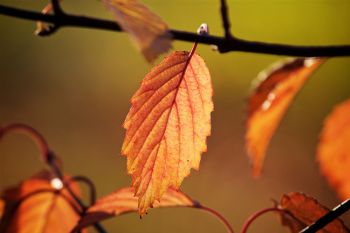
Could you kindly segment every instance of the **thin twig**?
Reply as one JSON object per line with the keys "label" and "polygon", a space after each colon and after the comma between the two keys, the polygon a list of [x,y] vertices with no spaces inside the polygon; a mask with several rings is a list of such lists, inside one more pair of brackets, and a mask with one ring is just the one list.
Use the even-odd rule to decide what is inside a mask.
{"label": "thin twig", "polygon": [[317,220],[316,222],[309,226],[308,226],[301,231],[299,232],[302,233],[314,233],[321,229],[331,222],[339,217],[350,209],[350,198],[345,201],[326,214],[322,217]]}
{"label": "thin twig", "polygon": [[10,133],[22,133],[28,135],[29,135],[29,137],[35,141],[38,147],[42,160],[46,163],[51,159],[48,155],[49,153],[49,147],[47,142],[45,139],[38,131],[31,127],[27,125],[19,123],[12,123],[14,124],[9,124],[2,127],[0,127],[0,139],[4,136]]}
{"label": "thin twig", "polygon": [[77,182],[81,182],[86,185],[88,186],[90,194],[89,196],[90,200],[90,205],[93,205],[96,201],[96,188],[94,184],[88,177],[82,176],[75,176],[70,178],[70,180]]}
{"label": "thin twig", "polygon": [[205,206],[203,206],[199,203],[192,208],[195,208],[200,209],[209,213],[213,215],[219,219],[225,226],[227,230],[228,233],[234,233],[234,231],[231,225],[225,217],[215,210]]}
{"label": "thin twig", "polygon": [[[249,41],[237,38],[227,39],[225,37],[211,36],[201,36],[195,33],[175,30],[168,30],[172,35],[174,40],[177,40],[191,42],[196,42],[203,44],[216,45],[219,51],[223,53],[234,51],[257,53],[294,56],[307,57],[325,57],[350,56],[350,45],[320,46],[295,46],[289,45]],[[59,15],[44,15],[38,12],[26,10],[0,5],[0,14],[29,20],[41,21],[61,25],[61,27],[65,26],[76,27],[90,28],[115,31],[121,31],[120,25],[113,21],[81,16],[67,14]]]}
{"label": "thin twig", "polygon": [[220,8],[222,20],[224,30],[225,34],[225,38],[227,39],[231,39],[232,37],[230,30],[230,24],[228,12],[228,7],[226,3],[226,0],[221,0],[221,8]]}
{"label": "thin twig", "polygon": [[263,209],[255,213],[248,218],[243,225],[241,232],[242,233],[247,233],[249,226],[259,217],[264,214],[269,212],[273,212],[277,211],[278,212],[282,212],[284,211],[276,207],[273,207],[269,208]]}

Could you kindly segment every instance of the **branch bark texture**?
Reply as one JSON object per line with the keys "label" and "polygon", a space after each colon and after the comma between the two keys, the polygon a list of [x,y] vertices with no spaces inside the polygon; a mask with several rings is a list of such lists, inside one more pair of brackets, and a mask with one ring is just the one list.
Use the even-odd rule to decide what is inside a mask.
{"label": "branch bark texture", "polygon": [[[331,57],[350,56],[350,45],[313,46],[296,46],[283,44],[269,43],[255,41],[251,41],[233,37],[203,36],[190,32],[171,29],[170,32],[174,40],[193,42],[197,42],[201,44],[216,45],[220,53],[233,52],[245,52],[265,54],[284,55],[290,56],[311,57]],[[4,15],[28,20],[39,21],[50,23],[56,26],[53,32],[63,27],[76,27],[115,31],[122,31],[121,27],[114,21],[101,19],[90,17],[68,14],[62,12],[59,14],[49,15],[45,15],[39,12],[21,9],[5,6],[0,4],[0,15]]]}

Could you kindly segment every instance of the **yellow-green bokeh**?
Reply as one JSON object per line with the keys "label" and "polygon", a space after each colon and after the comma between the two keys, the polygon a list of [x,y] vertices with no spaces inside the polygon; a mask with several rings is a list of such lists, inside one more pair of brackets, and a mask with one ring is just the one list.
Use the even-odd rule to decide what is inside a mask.
{"label": "yellow-green bokeh", "polygon": [[[34,22],[0,16],[0,124],[15,122],[27,123],[42,132],[55,152],[62,158],[66,172],[73,175],[79,174],[89,176],[96,184],[100,197],[119,187],[129,185],[131,179],[126,173],[125,160],[119,153],[124,134],[121,125],[129,109],[129,100],[143,77],[151,68],[129,41],[125,33],[73,28],[64,28],[50,37],[42,38],[32,35],[35,28]],[[323,119],[334,105],[350,97],[350,58],[334,58],[321,67],[307,84],[291,107],[271,143],[262,178],[255,181],[251,176],[248,160],[244,152],[244,128],[245,106],[251,82],[258,72],[282,57],[242,53],[220,54],[203,45],[198,49],[211,71],[215,94],[215,110],[213,114],[212,133],[208,140],[208,152],[202,156],[201,169],[185,179],[181,189],[202,203],[219,211],[229,219],[235,230],[239,230],[244,220],[255,211],[272,205],[270,198],[279,199],[282,194],[291,191],[302,191],[317,198],[322,203],[330,207],[335,206],[339,201],[319,172],[314,153]],[[236,0],[229,2],[232,30],[235,35],[245,39],[302,45],[350,44],[350,0]],[[149,215],[140,220],[137,215],[128,215],[103,222],[109,232],[202,232],[224,232],[224,228],[212,217],[199,211],[183,209],[151,210]],[[209,23],[211,34],[220,36],[223,32],[219,12],[219,1],[197,0],[162,1],[149,0],[145,2],[174,29],[193,31],[203,22]],[[38,159],[37,150],[29,140],[22,136],[10,135],[0,142],[0,190],[16,183],[43,167]],[[112,17],[98,0],[65,0],[62,5],[67,12],[106,18]],[[256,222],[251,231],[258,232],[288,232],[279,226],[275,216],[271,214]],[[1,4],[36,10],[40,10],[48,1],[1,0]],[[187,50],[191,49],[191,43],[174,42],[174,50]],[[344,219],[350,224],[349,214]]]}

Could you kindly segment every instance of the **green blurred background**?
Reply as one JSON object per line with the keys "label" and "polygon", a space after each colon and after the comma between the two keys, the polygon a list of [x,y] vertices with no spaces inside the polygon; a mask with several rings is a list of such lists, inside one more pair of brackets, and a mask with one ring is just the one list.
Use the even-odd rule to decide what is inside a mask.
{"label": "green blurred background", "polygon": [[[33,35],[35,22],[0,16],[0,124],[19,122],[29,124],[42,132],[55,152],[63,159],[66,173],[74,175],[79,174],[89,176],[95,183],[100,197],[120,187],[130,185],[131,179],[126,173],[126,159],[119,155],[124,132],[121,126],[130,106],[129,99],[139,86],[141,80],[151,67],[130,43],[126,34],[104,31],[73,28],[63,28],[50,37],[42,38]],[[272,205],[271,199],[279,199],[282,194],[292,191],[302,191],[315,197],[330,208],[340,202],[320,174],[315,159],[314,153],[323,120],[332,107],[350,96],[350,58],[334,58],[321,67],[307,84],[291,107],[271,143],[262,177],[256,180],[251,177],[249,163],[244,150],[244,128],[245,106],[252,79],[263,69],[282,57],[244,53],[220,54],[203,45],[198,51],[204,58],[211,72],[215,93],[215,110],[212,115],[212,134],[208,140],[208,152],[202,155],[200,172],[192,171],[191,176],[185,179],[181,189],[205,205],[212,207],[226,216],[236,231],[240,229],[245,219],[255,211]],[[229,2],[233,34],[246,39],[302,45],[350,44],[350,0],[237,0]],[[188,209],[152,210],[142,221],[135,213],[102,222],[110,232],[168,232],[226,232],[217,220],[202,212]],[[222,35],[218,0],[206,1],[193,0],[163,1],[143,0],[174,29],[193,31],[203,22],[208,23],[212,35]],[[0,190],[16,183],[43,168],[34,144],[24,136],[12,135],[5,138],[0,145]],[[63,8],[68,12],[106,18],[112,18],[99,1],[69,0],[63,2]],[[285,228],[280,227],[275,215],[269,214],[258,220],[251,228],[251,232],[288,232]],[[48,0],[0,0],[1,4],[36,10],[41,10]],[[174,50],[190,50],[191,43],[174,42]],[[344,216],[345,222],[350,223],[350,213]]]}

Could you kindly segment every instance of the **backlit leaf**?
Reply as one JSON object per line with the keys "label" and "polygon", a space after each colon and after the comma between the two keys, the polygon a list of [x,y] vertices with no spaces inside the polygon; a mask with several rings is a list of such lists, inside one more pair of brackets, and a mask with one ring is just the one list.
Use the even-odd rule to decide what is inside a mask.
{"label": "backlit leaf", "polygon": [[319,163],[321,171],[331,185],[336,191],[339,197],[344,200],[350,197],[350,99],[349,99],[336,107],[330,115],[326,118],[318,146],[317,153],[317,159]]}
{"label": "backlit leaf", "polygon": [[[71,231],[78,221],[80,217],[77,213],[79,207],[69,195],[65,189],[59,189],[58,182],[49,172],[44,171],[21,183],[18,187],[7,190],[3,195],[6,205],[5,207],[4,220],[6,216],[6,221],[1,221],[0,232],[15,233],[22,233],[26,232],[35,233],[66,233]],[[73,184],[70,186],[77,192],[77,187]],[[12,205],[12,207],[8,208],[7,204]]]}
{"label": "backlit leaf", "polygon": [[[78,225],[75,230],[75,232],[85,227],[108,218],[132,212],[138,212],[138,199],[134,195],[134,188],[123,188],[118,190],[117,190],[107,196],[100,199],[92,206],[88,209],[86,214],[80,221]],[[154,205],[155,208],[166,207],[179,207],[194,206],[195,202],[185,194],[179,191],[173,189],[169,189],[164,194],[159,202],[155,202]]]}
{"label": "backlit leaf", "polygon": [[265,156],[266,150],[271,139],[282,118],[295,96],[302,87],[308,78],[317,68],[321,64],[323,60],[314,58],[299,58],[277,63],[267,70],[260,73],[255,81],[256,85],[252,94],[249,99],[248,108],[247,128],[246,137],[246,148],[252,165],[253,173],[255,177],[259,176],[261,172]]}
{"label": "backlit leaf", "polygon": [[148,207],[152,206],[155,200],[159,200],[168,187],[178,189],[184,178],[189,175],[191,167],[198,170],[202,151],[207,151],[206,138],[210,133],[211,129],[210,120],[210,115],[213,109],[211,80],[209,72],[202,58],[193,53],[183,52],[174,52],[163,60],[159,65],[152,69],[150,73],[146,75],[139,89],[131,99],[132,106],[124,122],[124,128],[127,130],[122,149],[122,154],[127,156],[127,169],[133,178],[132,185],[135,189],[135,194],[139,199],[139,214],[144,215]]}
{"label": "backlit leaf", "polygon": [[[289,222],[286,226],[290,227],[291,232],[296,233],[303,229],[306,226],[310,225],[330,211],[330,210],[319,203],[314,198],[304,195],[306,194],[292,192],[288,194],[283,195],[280,202],[279,208],[285,211],[285,214],[281,215],[283,221],[288,215],[289,219]],[[344,224],[339,218],[330,223],[317,233],[349,233],[349,231]],[[294,224],[290,223],[294,220]]]}
{"label": "backlit leaf", "polygon": [[113,14],[116,20],[120,25],[122,29],[128,33],[144,56],[148,61],[152,61],[160,54],[165,52],[171,48],[171,36],[168,30],[167,24],[158,16],[152,12],[145,6],[135,0],[101,0]]}

